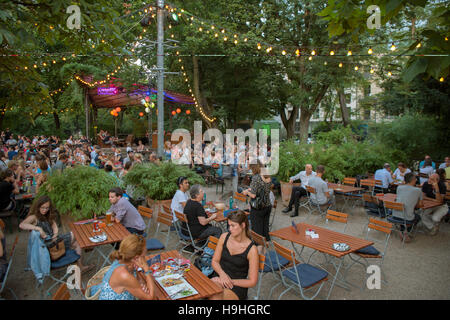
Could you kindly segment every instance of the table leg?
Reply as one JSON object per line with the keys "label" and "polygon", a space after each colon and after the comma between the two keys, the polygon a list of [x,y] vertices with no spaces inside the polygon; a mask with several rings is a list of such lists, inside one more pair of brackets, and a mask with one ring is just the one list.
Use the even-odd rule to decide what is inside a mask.
{"label": "table leg", "polygon": [[[342,258],[338,259],[340,260],[339,265],[336,271],[336,273],[334,277],[330,288],[329,291],[327,298],[328,301],[329,299],[329,298],[336,282],[337,278],[338,275],[343,262],[343,260]],[[334,266],[334,261],[333,264]]]}

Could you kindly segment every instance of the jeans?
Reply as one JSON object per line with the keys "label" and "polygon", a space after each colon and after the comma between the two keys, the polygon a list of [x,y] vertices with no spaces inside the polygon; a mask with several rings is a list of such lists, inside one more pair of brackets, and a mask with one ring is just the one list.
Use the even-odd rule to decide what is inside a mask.
{"label": "jeans", "polygon": [[130,233],[138,235],[144,235],[144,231],[142,230],[138,230],[134,228],[128,227],[125,228],[130,232]]}
{"label": "jeans", "polygon": [[299,203],[300,198],[303,196],[307,196],[307,193],[305,189],[300,186],[293,186],[291,195],[290,200],[288,206],[288,208],[292,208],[292,205],[295,204],[295,211],[298,211]]}
{"label": "jeans", "polygon": [[207,228],[201,232],[197,238],[200,239],[206,239],[210,236],[213,236],[217,238],[220,238],[221,233],[222,235],[222,231],[220,228],[210,225]]}

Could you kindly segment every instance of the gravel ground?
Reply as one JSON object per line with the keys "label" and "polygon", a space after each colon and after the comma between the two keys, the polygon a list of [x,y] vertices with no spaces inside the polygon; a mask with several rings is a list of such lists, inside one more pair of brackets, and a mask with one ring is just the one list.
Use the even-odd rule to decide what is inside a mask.
{"label": "gravel ground", "polygon": [[[336,300],[370,300],[374,299],[389,300],[420,299],[437,299],[441,300],[450,298],[450,256],[448,252],[450,244],[450,223],[441,223],[440,230],[436,236],[431,236],[418,232],[412,243],[407,243],[402,247],[401,240],[394,233],[391,237],[383,267],[387,283],[381,283],[381,288],[369,290],[366,285],[366,272],[361,265],[355,265],[348,271],[347,280],[360,288],[352,287],[350,291],[335,285],[329,299]],[[10,249],[14,238],[19,234],[19,240],[12,268],[7,281],[7,287],[12,288],[19,299],[33,299],[50,298],[42,295],[36,287],[36,281],[31,271],[25,271],[28,237],[28,233],[17,231],[13,234],[7,233],[7,248]],[[302,208],[298,217],[292,218],[282,212],[284,206],[278,205],[272,230],[276,230],[290,225],[292,219],[297,223],[302,222],[325,227],[338,231],[342,228],[337,222],[326,225],[324,219],[318,219],[316,215],[311,216]],[[360,206],[355,208],[346,208],[345,212],[350,214],[346,233],[358,237],[364,237],[367,220],[364,209]],[[280,281],[271,274],[267,274],[262,278],[261,289],[261,298],[266,299],[277,299],[285,289],[282,285],[278,286],[269,298],[269,291]],[[326,299],[331,285],[331,274],[316,299]],[[282,300],[293,300],[302,299],[298,291],[291,290],[282,296]],[[220,194],[215,195],[215,187],[211,186],[205,188],[208,200],[219,199]],[[320,254],[316,254],[312,259],[312,263],[320,263],[324,261],[324,257]],[[6,288],[2,295],[3,299],[13,299],[13,295]],[[84,285],[96,271],[92,271],[82,277]],[[172,235],[168,249],[174,249],[176,241]],[[249,289],[249,298],[253,299],[256,293],[256,289]],[[156,228],[156,223],[152,223],[151,236],[153,236]],[[316,291],[315,287],[305,293],[310,296]],[[305,248],[304,254],[307,258],[312,251]],[[384,239],[373,233],[374,239],[379,241]],[[166,233],[159,233],[159,239],[165,239]],[[290,243],[278,240],[279,242],[291,248]],[[44,284],[44,288],[48,288],[51,282],[47,280]],[[72,293],[72,299],[80,299],[79,295]],[[383,246],[380,241],[374,245],[379,249]],[[330,273],[334,269],[329,265],[325,267]],[[95,263],[95,257],[86,262]],[[278,195],[279,204],[282,201]],[[337,202],[340,209],[341,202]]]}

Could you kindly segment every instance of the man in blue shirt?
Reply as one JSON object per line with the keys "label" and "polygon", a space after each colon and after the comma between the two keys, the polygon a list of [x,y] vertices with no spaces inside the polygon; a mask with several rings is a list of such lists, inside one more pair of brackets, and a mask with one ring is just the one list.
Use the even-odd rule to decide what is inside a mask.
{"label": "man in blue shirt", "polygon": [[[426,155],[424,160],[421,161],[419,165],[419,168],[422,168],[424,164],[426,159],[430,159],[431,161],[431,157],[428,155]],[[435,162],[432,161],[432,165],[433,169],[436,169],[436,166]]]}
{"label": "man in blue shirt", "polygon": [[393,181],[391,168],[389,163],[385,163],[382,169],[376,170],[374,178],[375,180],[379,180],[383,183],[380,185],[376,185],[376,187],[381,188],[383,189],[383,193],[387,193],[388,191],[389,186]]}
{"label": "man in blue shirt", "polygon": [[8,158],[9,160],[13,160],[13,157],[17,155],[18,153],[13,146],[10,146],[9,149],[8,154]]}

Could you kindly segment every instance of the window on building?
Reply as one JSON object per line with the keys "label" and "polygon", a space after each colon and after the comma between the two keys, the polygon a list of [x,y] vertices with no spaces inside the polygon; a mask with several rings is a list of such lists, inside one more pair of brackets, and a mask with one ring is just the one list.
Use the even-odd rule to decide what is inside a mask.
{"label": "window on building", "polygon": [[345,100],[347,104],[350,104],[351,102],[351,93],[347,93],[346,95],[345,93]]}

